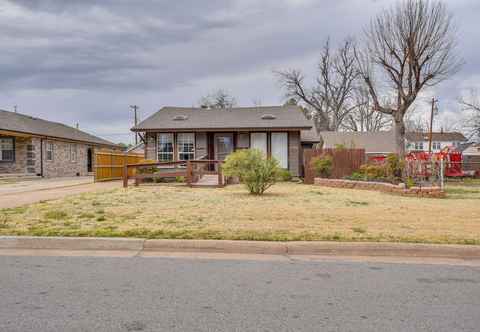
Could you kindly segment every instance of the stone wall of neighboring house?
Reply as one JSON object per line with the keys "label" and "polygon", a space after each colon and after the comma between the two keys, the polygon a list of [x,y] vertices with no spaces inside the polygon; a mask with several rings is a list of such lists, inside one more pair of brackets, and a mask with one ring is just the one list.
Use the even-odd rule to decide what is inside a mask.
{"label": "stone wall of neighboring house", "polygon": [[[79,143],[73,143],[54,140],[43,140],[44,147],[43,160],[43,171],[44,177],[50,178],[51,177],[84,176],[88,175],[87,161],[88,145]],[[53,143],[53,160],[47,160],[47,144],[51,142]],[[72,160],[71,151],[71,147],[77,150],[75,160]]]}
{"label": "stone wall of neighboring house", "polygon": [[289,170],[292,176],[300,176],[300,162],[301,158],[300,153],[301,152],[300,133],[299,131],[290,131],[289,134],[289,141],[288,139],[289,145],[288,149],[289,157]]}

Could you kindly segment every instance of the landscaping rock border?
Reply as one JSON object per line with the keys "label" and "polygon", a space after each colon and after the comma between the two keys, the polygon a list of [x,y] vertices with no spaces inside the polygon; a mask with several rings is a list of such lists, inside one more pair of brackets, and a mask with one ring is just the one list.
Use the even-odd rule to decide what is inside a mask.
{"label": "landscaping rock border", "polygon": [[375,182],[360,181],[337,179],[315,178],[314,184],[317,185],[335,188],[355,189],[377,191],[410,197],[443,198],[447,197],[445,191],[438,187],[418,187],[406,188],[404,184],[394,185],[389,183]]}

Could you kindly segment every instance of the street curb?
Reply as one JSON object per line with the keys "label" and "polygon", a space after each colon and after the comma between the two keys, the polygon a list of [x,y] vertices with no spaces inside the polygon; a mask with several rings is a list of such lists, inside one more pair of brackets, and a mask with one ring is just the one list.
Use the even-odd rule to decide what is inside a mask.
{"label": "street curb", "polygon": [[249,241],[210,240],[146,240],[144,246],[144,251],[186,252],[199,252],[248,254],[258,254],[281,255],[285,255],[288,251],[286,242]]}
{"label": "street curb", "polygon": [[0,237],[0,249],[31,249],[66,250],[85,250],[126,251],[139,251],[143,250],[143,244],[145,240],[141,239],[115,238],[93,238],[71,237],[24,237],[7,236],[3,237]]}
{"label": "street curb", "polygon": [[441,245],[397,243],[349,242],[283,242],[249,241],[205,240],[182,240],[168,239],[154,240],[123,238],[48,237],[0,236],[0,249],[61,250],[112,251],[159,252],[221,253],[230,254],[255,254],[297,256],[336,256],[389,257],[440,258],[445,258],[471,260],[480,260],[480,246],[475,245]]}

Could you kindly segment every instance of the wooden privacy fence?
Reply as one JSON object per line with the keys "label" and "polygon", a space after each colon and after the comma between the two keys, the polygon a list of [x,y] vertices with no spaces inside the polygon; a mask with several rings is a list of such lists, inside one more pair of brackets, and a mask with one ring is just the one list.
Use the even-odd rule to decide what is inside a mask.
{"label": "wooden privacy fence", "polygon": [[[125,164],[135,164],[144,161],[144,156],[139,154],[129,154],[123,153],[116,151],[100,151],[95,153],[94,170],[94,176],[95,182],[100,181],[108,181],[122,179],[123,177],[123,169]],[[134,169],[130,169],[130,176],[134,176]]]}
{"label": "wooden privacy fence", "polygon": [[366,162],[365,149],[304,149],[304,183],[309,184],[313,184],[316,175],[314,170],[311,165],[311,160],[316,157],[319,157],[325,154],[332,156],[333,161],[331,178],[335,178],[340,179],[350,175],[354,172],[359,170],[360,166]]}

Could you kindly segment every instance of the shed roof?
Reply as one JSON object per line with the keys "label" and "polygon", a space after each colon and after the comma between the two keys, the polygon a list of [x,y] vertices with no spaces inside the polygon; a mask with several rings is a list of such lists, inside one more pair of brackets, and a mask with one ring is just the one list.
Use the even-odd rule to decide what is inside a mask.
{"label": "shed roof", "polygon": [[0,110],[0,130],[23,133],[54,138],[64,139],[106,146],[116,147],[117,145],[111,142],[72,127],[59,123],[45,120],[22,114],[3,110]]}
{"label": "shed roof", "polygon": [[219,109],[192,108],[172,107],[165,107],[146,119],[136,126],[132,128],[132,131],[171,130],[194,130],[203,129],[207,130],[228,129],[273,129],[277,128],[300,129],[309,129],[313,126],[310,121],[306,119],[301,109],[296,106],[272,106],[268,107],[258,107]]}

